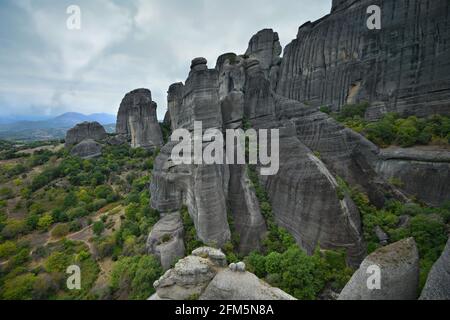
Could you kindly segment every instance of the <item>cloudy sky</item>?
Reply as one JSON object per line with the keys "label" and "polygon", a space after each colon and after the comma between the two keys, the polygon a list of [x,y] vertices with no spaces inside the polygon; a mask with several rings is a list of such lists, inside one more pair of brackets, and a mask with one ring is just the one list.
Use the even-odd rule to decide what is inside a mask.
{"label": "cloudy sky", "polygon": [[[278,32],[283,46],[295,38],[299,26],[309,20],[316,20],[329,12],[332,0],[226,0],[128,0],[0,0],[0,116],[13,115],[57,115],[71,110],[87,114],[99,112],[115,114],[124,94],[132,89],[144,87],[151,89],[154,99],[158,104],[158,117],[162,118],[166,109],[166,92],[169,85],[186,79],[192,58],[202,56],[208,59],[210,67],[214,67],[216,59],[220,54],[227,52],[245,53],[250,37],[262,28],[272,28]],[[66,25],[69,15],[65,12],[70,5],[78,5],[81,10],[81,30],[69,30]]]}

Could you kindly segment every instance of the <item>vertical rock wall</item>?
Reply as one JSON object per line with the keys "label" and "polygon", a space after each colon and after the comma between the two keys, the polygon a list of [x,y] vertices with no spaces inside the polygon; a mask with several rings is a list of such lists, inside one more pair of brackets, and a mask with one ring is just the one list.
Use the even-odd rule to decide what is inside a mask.
{"label": "vertical rock wall", "polygon": [[[450,114],[450,4],[448,0],[423,1],[419,0],[363,0],[359,1],[343,0],[334,0],[331,14],[313,23],[309,22],[300,27],[296,39],[286,46],[277,87],[277,93],[286,97],[315,105],[332,105],[335,111],[347,103],[353,103],[365,100],[373,104],[365,116],[370,119],[375,119],[387,112],[397,112],[403,115],[412,115],[425,116],[435,113]],[[365,24],[369,16],[366,12],[369,5],[380,5],[382,25],[381,30],[369,30]]]}

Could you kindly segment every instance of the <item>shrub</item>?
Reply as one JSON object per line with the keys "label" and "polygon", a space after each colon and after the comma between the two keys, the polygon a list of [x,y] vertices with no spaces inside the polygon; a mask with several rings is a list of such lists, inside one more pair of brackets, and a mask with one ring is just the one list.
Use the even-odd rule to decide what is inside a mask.
{"label": "shrub", "polygon": [[47,259],[44,264],[45,270],[50,273],[61,273],[65,272],[67,268],[70,264],[72,259],[71,260],[71,256],[65,253],[61,252],[53,252]]}
{"label": "shrub", "polygon": [[31,300],[33,296],[33,290],[36,280],[36,276],[30,273],[26,273],[6,280],[2,289],[2,298],[8,300]]}
{"label": "shrub", "polygon": [[45,213],[40,219],[39,217],[38,224],[37,224],[39,229],[42,230],[46,231],[53,223],[53,218],[51,214],[49,213]]}
{"label": "shrub", "polygon": [[114,264],[111,276],[110,286],[115,295],[123,297],[124,295],[131,299],[141,300],[146,299],[156,291],[153,287],[153,282],[157,280],[162,274],[162,269],[158,260],[154,256],[148,255],[143,256],[125,257],[121,258]]}
{"label": "shrub", "polygon": [[103,232],[105,228],[104,223],[101,221],[96,221],[93,225],[93,231],[96,236],[100,236]]}
{"label": "shrub", "polygon": [[9,219],[8,219],[1,233],[2,236],[7,239],[11,239],[14,238],[19,235],[24,233],[29,229],[25,220]]}
{"label": "shrub", "polygon": [[56,226],[55,226],[52,231],[51,234],[53,238],[60,238],[66,236],[70,231],[70,226],[67,224],[60,224]]}
{"label": "shrub", "polygon": [[3,242],[5,243],[0,244],[0,258],[7,258],[13,255],[17,252],[17,246],[15,242],[9,241]]}

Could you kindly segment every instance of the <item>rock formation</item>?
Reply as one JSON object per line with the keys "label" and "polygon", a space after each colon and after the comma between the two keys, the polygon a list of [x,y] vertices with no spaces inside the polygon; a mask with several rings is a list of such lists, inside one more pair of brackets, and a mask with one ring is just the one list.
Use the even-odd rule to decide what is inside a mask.
{"label": "rock formation", "polygon": [[[364,260],[359,268],[344,288],[339,296],[339,300],[415,300],[418,296],[419,274],[419,258],[416,244],[413,238],[408,238],[377,250],[371,254]],[[380,289],[374,288],[369,288],[368,284],[372,283],[370,277],[374,275],[373,265],[380,269]]]}
{"label": "rock formation", "polygon": [[96,122],[84,122],[77,125],[71,129],[67,131],[66,135],[65,142],[66,147],[70,147],[79,143],[86,139],[90,139],[100,141],[106,138],[107,134],[103,126]]}
{"label": "rock formation", "polygon": [[[244,55],[229,53],[219,56],[214,69],[208,69],[205,58],[193,59],[187,82],[172,84],[168,91],[168,115],[172,129],[184,128],[192,132],[195,121],[202,121],[203,129],[215,128],[221,130],[241,128],[248,125],[256,129],[280,129],[279,172],[271,176],[259,176],[259,182],[268,194],[276,223],[289,231],[304,250],[311,254],[318,245],[325,249],[345,249],[351,266],[359,266],[366,254],[358,209],[343,187],[345,183],[366,193],[373,204],[381,208],[389,199],[406,200],[408,195],[421,195],[426,181],[436,181],[429,192],[423,192],[425,200],[432,204],[439,204],[449,195],[446,182],[447,164],[436,163],[436,155],[430,155],[434,160],[417,163],[418,155],[407,164],[389,157],[370,141],[318,110],[318,106],[329,105],[336,111],[343,105],[367,100],[371,105],[366,115],[368,120],[378,118],[384,113],[394,111],[404,115],[414,114],[420,116],[436,113],[448,114],[450,109],[450,69],[448,32],[441,31],[450,8],[445,0],[438,0],[426,6],[418,0],[380,0],[383,10],[383,30],[368,31],[366,25],[368,1],[334,0],[332,6],[332,13],[318,21],[301,26],[296,39],[286,47],[282,59],[278,34],[270,29],[262,30],[252,37]],[[152,206],[163,213],[174,212],[186,205],[195,224],[198,236],[203,241],[221,246],[231,238],[227,215],[232,216],[241,241],[239,248],[242,254],[260,248],[266,229],[257,198],[244,165],[175,165],[170,156],[176,142],[168,142],[156,160],[151,184]],[[404,188],[390,182],[390,178],[404,176],[407,183]],[[446,169],[440,178],[436,173],[437,167]],[[427,177],[421,175],[422,169],[426,167]],[[203,142],[203,149],[208,148],[209,142]]]}
{"label": "rock formation", "polygon": [[420,297],[421,300],[450,300],[450,238],[442,254],[442,255],[434,265],[429,273],[427,281],[423,290]]}
{"label": "rock formation", "polygon": [[158,122],[156,112],[157,104],[152,101],[152,96],[150,90],[146,89],[137,89],[126,94],[121,103],[117,116],[116,133],[120,135],[123,135],[129,139],[133,148],[142,147],[142,148],[153,149],[163,146],[163,139],[161,129]]}
{"label": "rock formation", "polygon": [[[227,54],[219,57],[215,70],[207,69],[204,58],[194,59],[186,85],[179,83],[170,86],[168,94],[168,105],[173,129],[182,128],[193,130],[193,121],[203,121],[203,128],[241,128],[243,119],[247,118],[255,129],[281,128],[280,141],[280,170],[275,176],[261,178],[261,183],[265,186],[271,201],[276,221],[294,235],[300,245],[311,254],[318,244],[328,249],[346,248],[350,263],[357,266],[365,255],[358,210],[349,197],[339,198],[337,179],[300,139],[292,121],[286,121],[282,115],[294,104],[301,109],[300,103],[277,96],[272,89],[270,70],[279,62],[278,36],[270,29],[261,32],[251,40],[246,56]],[[261,215],[258,201],[251,186],[245,166],[233,165],[205,165],[175,166],[171,163],[170,154],[175,143],[167,143],[156,160],[151,187],[153,207],[162,212],[178,211],[182,204],[186,204],[194,221],[199,238],[205,242],[215,241],[219,246],[229,239],[227,219],[227,209],[232,214],[236,230],[241,238],[240,252],[247,253],[260,247],[265,233],[265,222]],[[257,57],[265,60],[261,65]],[[203,186],[203,191],[195,185]]]}
{"label": "rock formation", "polygon": [[[370,101],[371,105],[366,114],[367,119],[375,119],[387,112],[397,112],[402,115],[411,115],[424,116],[436,113],[450,114],[450,37],[447,26],[450,7],[447,0],[439,0],[428,2],[417,0],[382,0],[374,2],[370,0],[333,0],[332,13],[314,22],[307,22],[299,28],[297,38],[287,45],[284,52],[277,88],[277,94],[303,102],[307,101],[315,106],[330,105],[336,111],[344,104],[364,101]],[[368,17],[367,8],[376,3],[381,9],[382,30],[369,30],[366,25]]]}
{"label": "rock formation", "polygon": [[232,271],[226,265],[226,259],[224,254],[220,250],[204,247],[193,251],[192,255],[185,258],[176,263],[174,268],[169,270],[158,280],[154,284],[156,292],[149,300],[186,300],[190,299],[209,300],[294,300],[294,298],[281,290],[270,286],[252,274],[244,271]]}
{"label": "rock formation", "polygon": [[102,145],[91,139],[85,139],[71,149],[71,155],[80,157],[84,159],[89,159],[97,157],[102,155]]}
{"label": "rock formation", "polygon": [[[241,213],[235,226],[244,240],[248,238],[249,242],[242,245],[241,250],[248,252],[259,247],[261,239],[264,235],[265,227],[253,189],[249,187],[249,181],[244,170],[235,168],[230,169],[228,165],[212,164],[174,165],[171,158],[171,151],[176,143],[170,142],[161,149],[160,155],[156,158],[151,186],[152,198],[152,206],[161,212],[169,212],[179,210],[182,206],[186,205],[193,220],[196,228],[198,237],[205,243],[221,246],[230,240],[230,231],[228,223],[228,208],[232,213],[234,208]],[[185,84],[177,83],[170,86],[168,93],[168,106],[173,130],[181,128],[191,131],[194,129],[194,121],[202,121],[203,130],[214,128],[223,129],[223,123],[221,105],[219,98],[219,80],[218,71],[214,69],[208,69],[204,58],[197,58],[192,61],[191,70]],[[245,197],[246,202],[234,201],[235,197]],[[234,188],[232,192],[239,192],[239,194],[229,194],[230,182]],[[208,146],[209,142],[203,142],[203,149]],[[232,170],[233,177],[229,176]]]}
{"label": "rock formation", "polygon": [[410,196],[414,196],[432,206],[439,206],[450,199],[450,151],[436,151],[418,148],[410,148],[406,149],[394,148],[389,148],[380,152],[380,159],[377,163],[376,167],[376,171],[381,175],[388,180],[395,180],[401,189]]}
{"label": "rock formation", "polygon": [[185,257],[185,248],[183,240],[184,232],[184,228],[180,214],[176,212],[167,215],[161,218],[153,227],[151,232],[148,237],[146,246],[149,254],[155,254],[159,259],[164,270],[168,269],[179,259]]}

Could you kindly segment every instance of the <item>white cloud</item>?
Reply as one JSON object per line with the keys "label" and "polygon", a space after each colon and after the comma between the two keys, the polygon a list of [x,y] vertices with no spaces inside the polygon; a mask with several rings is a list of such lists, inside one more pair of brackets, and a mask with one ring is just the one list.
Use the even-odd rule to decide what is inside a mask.
{"label": "white cloud", "polygon": [[[278,31],[283,46],[296,37],[298,26],[306,21],[318,19],[329,11],[331,0],[314,1],[296,0],[275,1],[271,0],[230,0],[226,2],[215,0],[131,0],[127,1],[105,0],[79,0],[75,3],[81,7],[82,27],[80,31],[71,31],[66,28],[66,8],[75,2],[67,0],[3,0],[0,4],[0,36],[3,45],[0,49],[0,103],[13,106],[16,113],[42,112],[55,114],[67,111],[76,111],[85,113],[102,112],[115,113],[125,93],[139,87],[151,88],[154,100],[159,104],[158,117],[163,118],[166,105],[166,91],[171,83],[185,80],[189,71],[190,61],[200,55],[208,59],[210,67],[214,67],[216,59],[220,54],[231,51],[243,54],[251,36],[261,29],[268,27]],[[13,110],[9,108],[0,112],[5,114]]]}

